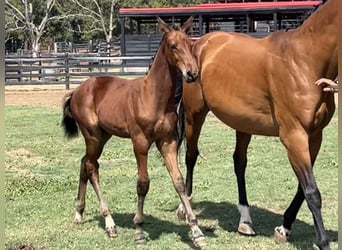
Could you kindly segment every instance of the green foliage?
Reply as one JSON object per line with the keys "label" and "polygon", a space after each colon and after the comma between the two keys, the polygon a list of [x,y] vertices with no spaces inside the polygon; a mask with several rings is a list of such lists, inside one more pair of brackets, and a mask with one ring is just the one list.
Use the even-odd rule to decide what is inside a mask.
{"label": "green foliage", "polygon": [[[50,20],[41,39],[42,42],[55,41],[72,41],[76,42],[101,39],[105,39],[105,33],[99,18],[91,18],[88,11],[86,11],[72,1],[57,0],[51,12],[51,17],[65,17],[60,19]],[[119,9],[125,7],[165,7],[188,6],[194,5],[204,1],[196,0],[189,1],[181,0],[122,0],[117,0],[114,5],[113,28],[113,37],[119,37],[120,33],[120,28]],[[24,31],[24,23],[23,18],[16,13],[6,4],[5,9],[6,36],[21,40],[25,40]],[[37,26],[45,15],[46,8],[46,4],[42,4],[42,0],[29,0],[33,7],[32,20]],[[99,6],[108,31],[108,26],[110,15],[110,8],[112,0],[96,0]],[[98,7],[93,0],[80,0],[79,2],[94,12],[99,12]],[[8,0],[8,2],[24,13],[24,6],[23,1],[15,0]],[[19,20],[18,24],[20,28],[14,31],[16,20]]]}
{"label": "green foliage", "polygon": [[[6,201],[5,242],[7,248],[22,244],[30,244],[48,249],[134,249],[134,228],[133,219],[136,208],[136,164],[130,140],[114,137],[108,142],[100,159],[100,180],[104,196],[112,212],[120,235],[111,241],[104,232],[104,222],[95,193],[89,184],[86,199],[85,224],[81,225],[72,224],[78,185],[79,164],[84,152],[84,143],[82,137],[69,141],[64,138],[60,126],[61,110],[27,107],[6,107],[5,118],[5,147]],[[237,188],[232,159],[235,142],[235,132],[209,114],[202,130],[199,147],[201,153],[194,175],[194,205],[200,226],[208,240],[208,249],[311,249],[315,235],[312,217],[306,205],[303,205],[293,228],[292,242],[282,245],[274,244],[273,229],[282,222],[282,214],[292,199],[297,187],[296,178],[288,162],[285,149],[278,138],[253,136],[248,152],[247,187],[253,220],[258,236],[250,238],[241,236],[236,232],[239,216],[236,208],[237,198]],[[151,186],[145,202],[145,220],[144,229],[150,240],[143,249],[187,249],[192,248],[188,225],[176,218],[175,211],[180,201],[174,189],[168,173],[154,146],[149,155],[149,172],[151,180]],[[323,144],[315,166],[315,174],[322,196],[323,206],[322,211],[326,229],[332,242],[332,249],[337,249],[337,147],[337,114],[325,129]],[[184,158],[184,151],[182,147],[180,159],[181,171],[185,173]]]}

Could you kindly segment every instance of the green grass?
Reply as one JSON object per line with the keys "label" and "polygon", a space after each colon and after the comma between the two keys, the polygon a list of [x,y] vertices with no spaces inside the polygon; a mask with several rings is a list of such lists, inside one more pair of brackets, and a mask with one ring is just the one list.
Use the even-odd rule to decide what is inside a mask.
{"label": "green grass", "polygon": [[[84,153],[84,145],[82,137],[69,141],[64,138],[60,124],[61,112],[53,109],[24,107],[6,107],[5,120],[6,135],[5,140],[6,205],[5,242],[7,249],[23,243],[48,249],[134,249],[134,228],[133,219],[136,208],[136,180],[137,170],[130,140],[114,137],[106,146],[100,161],[100,179],[103,192],[118,227],[119,235],[116,239],[108,239],[104,230],[104,221],[100,215],[98,202],[95,194],[89,184],[86,200],[85,222],[82,226],[73,224],[80,160]],[[273,234],[274,227],[282,223],[282,215],[295,193],[297,182],[294,174],[288,162],[285,150],[278,138],[253,136],[249,149],[249,166],[247,170],[247,187],[253,221],[258,237],[242,237],[236,232],[239,216],[236,208],[237,198],[237,186],[233,169],[232,155],[235,143],[235,132],[218,121],[212,116],[208,116],[200,140],[200,149],[202,157],[198,160],[194,177],[194,205],[200,226],[207,238],[209,249],[312,249],[315,233],[311,214],[305,203],[301,209],[293,228],[293,235],[290,243],[281,246],[274,243]],[[169,176],[156,149],[152,148],[149,157],[149,172],[151,179],[151,186],[145,204],[145,220],[144,229],[149,238],[147,245],[141,249],[191,249],[192,245],[188,226],[177,218],[175,212],[180,201],[174,189]],[[337,169],[337,114],[324,131],[324,141],[314,169],[323,200],[322,212],[325,226],[332,241],[332,249],[337,249]],[[181,150],[181,170],[185,175],[184,149]]]}

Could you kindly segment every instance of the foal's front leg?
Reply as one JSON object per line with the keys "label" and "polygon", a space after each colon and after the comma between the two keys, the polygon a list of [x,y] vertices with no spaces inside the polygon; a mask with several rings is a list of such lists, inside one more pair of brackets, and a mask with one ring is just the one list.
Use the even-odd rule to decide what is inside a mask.
{"label": "foal's front leg", "polygon": [[134,223],[136,227],[135,238],[135,242],[138,246],[146,243],[146,239],[143,231],[144,215],[143,210],[145,198],[149,190],[150,181],[147,168],[147,163],[148,151],[151,144],[142,136],[139,140],[133,140],[134,147],[134,151],[137,163],[138,170],[137,189],[138,201],[136,214],[134,218]]}
{"label": "foal's front leg", "polygon": [[[208,110],[204,105],[203,100],[197,100],[197,103],[192,106],[196,107],[196,110],[201,110],[195,112],[185,106],[184,106],[187,119],[185,119],[186,141],[186,154],[185,158],[186,168],[186,191],[188,198],[192,202],[193,184],[193,178],[194,170],[197,159],[199,155],[198,144],[201,131],[204,122],[207,114]],[[180,220],[185,220],[185,210],[182,202],[177,209],[177,215]],[[190,87],[187,84],[186,87]]]}
{"label": "foal's front leg", "polygon": [[161,140],[157,142],[157,146],[163,157],[167,168],[173,182],[173,184],[178,194],[185,209],[187,222],[190,226],[192,233],[195,246],[200,247],[205,246],[206,244],[205,238],[198,225],[196,217],[193,211],[189,200],[187,195],[185,191],[185,186],[183,177],[179,169],[177,155],[177,145],[176,140]]}

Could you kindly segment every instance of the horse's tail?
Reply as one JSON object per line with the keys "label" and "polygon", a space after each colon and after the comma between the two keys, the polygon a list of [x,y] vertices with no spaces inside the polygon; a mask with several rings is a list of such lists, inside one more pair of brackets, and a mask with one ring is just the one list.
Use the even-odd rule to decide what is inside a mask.
{"label": "horse's tail", "polygon": [[179,151],[185,137],[185,116],[183,100],[181,100],[178,105],[177,112],[178,110],[178,116],[177,131],[176,136],[177,134],[177,141],[178,151]]}
{"label": "horse's tail", "polygon": [[178,149],[179,150],[185,136],[185,117],[184,106],[182,98],[183,94],[183,78],[182,74],[178,71],[177,78],[175,96],[175,104],[177,108],[178,118],[177,128],[176,132]]}
{"label": "horse's tail", "polygon": [[79,136],[78,135],[78,127],[76,122],[72,116],[70,105],[73,94],[73,92],[70,92],[64,97],[63,110],[62,124],[61,124],[64,130],[64,134],[67,138],[71,138]]}

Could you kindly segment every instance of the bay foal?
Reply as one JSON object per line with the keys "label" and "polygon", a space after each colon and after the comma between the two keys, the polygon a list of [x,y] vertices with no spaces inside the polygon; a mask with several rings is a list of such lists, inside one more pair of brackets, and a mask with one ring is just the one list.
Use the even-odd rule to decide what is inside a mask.
{"label": "bay foal", "polygon": [[115,77],[96,77],[88,79],[78,87],[65,98],[62,123],[67,137],[77,136],[79,127],[85,140],[86,150],[85,154],[81,161],[80,179],[77,200],[75,221],[78,223],[82,222],[85,203],[86,188],[88,179],[93,187],[99,200],[102,214],[105,220],[105,229],[110,237],[115,237],[117,233],[116,227],[110,211],[104,199],[99,185],[98,160],[105,144],[113,135],[131,139],[138,169],[137,190],[138,199],[137,210],[134,220],[136,227],[135,241],[139,244],[146,241],[142,227],[144,221],[143,210],[144,200],[149,188],[150,181],[147,168],[148,151],[154,141],[162,156],[176,190],[186,211],[188,222],[192,231],[195,245],[200,246],[205,244],[204,236],[198,226],[197,221],[186,195],[184,181],[178,166],[176,134],[177,114],[174,100],[177,76],[179,71],[188,83],[196,80],[198,73],[197,63],[191,53],[191,42],[186,33],[192,27],[192,17],[180,28],[172,28],[159,18],[158,22],[159,28],[163,34],[161,43],[150,70],[145,77],[133,80],[128,80]]}

